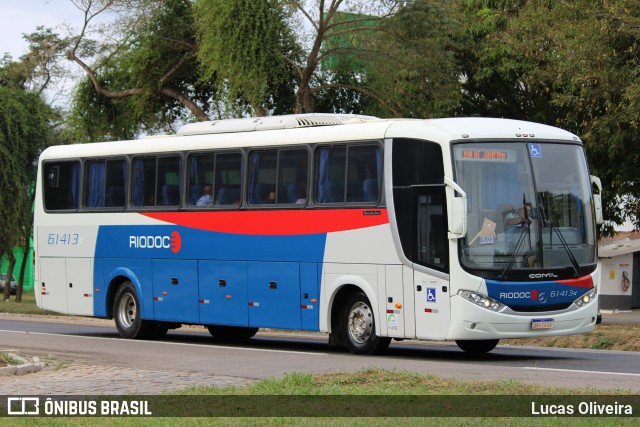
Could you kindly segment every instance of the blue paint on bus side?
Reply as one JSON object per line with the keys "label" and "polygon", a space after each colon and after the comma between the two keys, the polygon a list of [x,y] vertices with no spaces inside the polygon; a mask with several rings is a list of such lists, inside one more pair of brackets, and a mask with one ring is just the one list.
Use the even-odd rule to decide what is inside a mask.
{"label": "blue paint on bus side", "polygon": [[[320,234],[275,236],[263,235],[247,235],[212,232],[171,225],[158,225],[156,226],[101,226],[98,233],[95,257],[123,257],[143,259],[204,259],[234,261],[256,260],[263,261],[323,262],[327,233]],[[172,236],[176,232],[178,237],[179,247],[172,246]]]}
{"label": "blue paint on bus side", "polygon": [[206,231],[172,225],[140,226],[102,226],[99,230],[96,248],[94,269],[95,285],[100,291],[94,293],[94,315],[105,318],[109,312],[108,287],[117,277],[124,276],[133,282],[138,292],[143,319],[194,324],[207,324],[318,330],[321,272],[327,234],[275,236],[263,236],[232,234]]}

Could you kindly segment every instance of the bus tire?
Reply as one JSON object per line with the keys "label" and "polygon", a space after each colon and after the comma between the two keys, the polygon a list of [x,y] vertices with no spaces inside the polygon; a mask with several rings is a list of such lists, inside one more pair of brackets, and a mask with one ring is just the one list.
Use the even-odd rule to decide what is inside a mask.
{"label": "bus tire", "polygon": [[489,352],[496,347],[500,340],[498,339],[491,340],[455,340],[458,347],[467,353],[474,354],[484,354]]}
{"label": "bus tire", "polygon": [[212,325],[206,325],[209,332],[215,339],[235,341],[233,340],[247,340],[253,337],[258,332],[259,328],[243,327],[234,326]]}
{"label": "bus tire", "polygon": [[125,281],[118,289],[115,295],[114,302],[113,311],[116,327],[121,337],[131,339],[160,338],[164,336],[168,330],[164,328],[161,324],[155,322],[142,320],[140,314],[140,303],[134,285],[129,281]]}
{"label": "bus tire", "polygon": [[375,334],[375,317],[371,304],[366,296],[363,292],[358,292],[353,294],[346,298],[342,312],[341,326],[343,339],[346,346],[349,351],[355,354],[366,354],[364,355],[378,354],[386,350],[390,343],[391,338],[387,337],[380,337]]}

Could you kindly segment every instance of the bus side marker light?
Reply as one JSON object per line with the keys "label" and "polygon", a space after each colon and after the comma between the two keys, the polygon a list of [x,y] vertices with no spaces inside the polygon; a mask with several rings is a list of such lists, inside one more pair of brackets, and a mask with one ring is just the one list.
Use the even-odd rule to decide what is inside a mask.
{"label": "bus side marker light", "polygon": [[94,293],[99,293],[100,291],[100,289],[96,289],[95,288]]}
{"label": "bus side marker light", "polygon": [[227,299],[231,299],[231,295],[226,295],[225,298]]}
{"label": "bus side marker light", "polygon": [[402,304],[398,303],[396,303],[395,306],[395,308],[400,309],[402,309]]}
{"label": "bus side marker light", "polygon": [[166,296],[168,293],[165,291],[163,291],[162,294],[164,296]]}
{"label": "bus side marker light", "polygon": [[315,299],[311,299],[312,304],[313,303],[316,303],[317,301],[317,299],[313,298]]}

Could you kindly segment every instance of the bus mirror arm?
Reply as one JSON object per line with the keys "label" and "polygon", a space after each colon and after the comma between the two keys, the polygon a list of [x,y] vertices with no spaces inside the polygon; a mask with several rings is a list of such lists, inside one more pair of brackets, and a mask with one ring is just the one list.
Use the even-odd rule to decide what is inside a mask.
{"label": "bus mirror arm", "polygon": [[[448,239],[457,239],[464,238],[466,234],[467,224],[467,196],[463,189],[451,179],[445,176],[445,185],[452,188],[455,192],[453,198],[447,198],[448,226]],[[456,192],[459,196],[454,196]]]}
{"label": "bus mirror arm", "polygon": [[591,184],[597,188],[597,194],[593,194],[594,213],[595,219],[596,224],[603,224],[602,195],[602,186],[601,181],[598,177],[591,175]]}

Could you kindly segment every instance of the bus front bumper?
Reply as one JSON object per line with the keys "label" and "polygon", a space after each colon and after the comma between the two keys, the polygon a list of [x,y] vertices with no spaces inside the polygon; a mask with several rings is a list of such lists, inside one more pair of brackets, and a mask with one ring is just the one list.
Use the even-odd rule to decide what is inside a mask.
{"label": "bus front bumper", "polygon": [[[461,340],[471,340],[521,338],[579,334],[592,332],[596,324],[598,313],[598,302],[596,298],[586,305],[571,311],[563,311],[508,314],[496,312],[480,307],[456,295],[451,298],[451,325],[446,339]],[[545,328],[538,329],[533,326],[544,324]]]}

